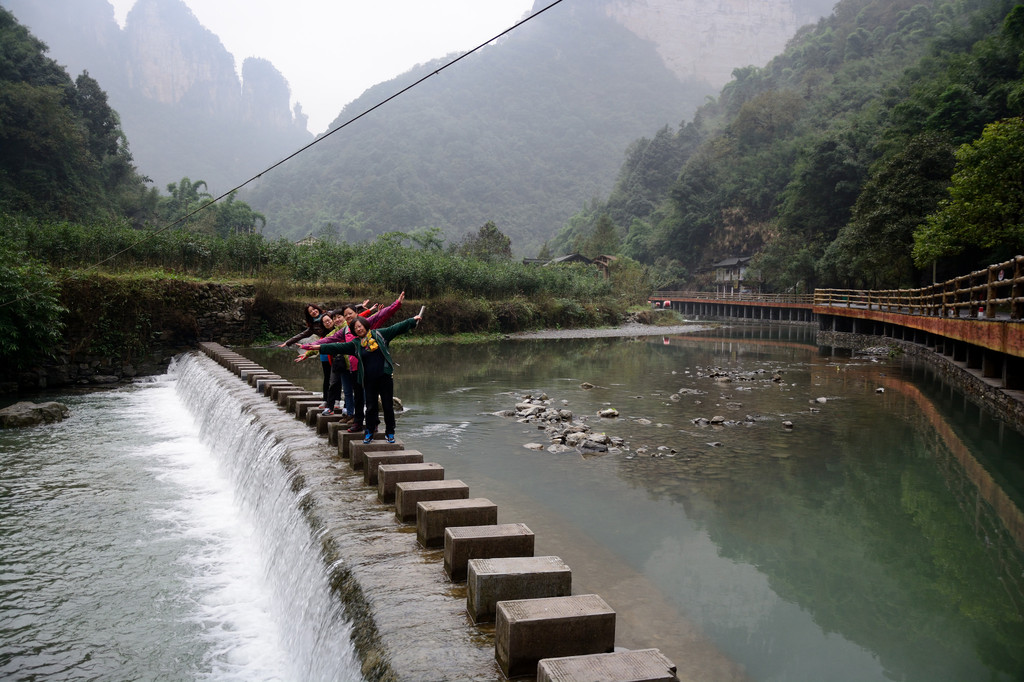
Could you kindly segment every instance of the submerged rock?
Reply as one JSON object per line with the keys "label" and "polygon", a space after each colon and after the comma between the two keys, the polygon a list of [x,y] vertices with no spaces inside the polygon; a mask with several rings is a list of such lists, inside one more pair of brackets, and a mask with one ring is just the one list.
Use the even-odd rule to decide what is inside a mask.
{"label": "submerged rock", "polygon": [[23,401],[0,410],[0,428],[15,428],[62,421],[69,416],[70,412],[66,405],[57,402],[35,403]]}

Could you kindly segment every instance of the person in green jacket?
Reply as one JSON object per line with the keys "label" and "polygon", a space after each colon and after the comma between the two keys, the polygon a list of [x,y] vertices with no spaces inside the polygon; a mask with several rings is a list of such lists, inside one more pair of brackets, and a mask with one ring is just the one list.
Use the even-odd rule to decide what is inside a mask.
{"label": "person in green jacket", "polygon": [[394,444],[396,424],[393,401],[394,392],[393,377],[394,367],[388,346],[391,340],[415,327],[422,318],[420,314],[393,325],[379,329],[371,330],[363,318],[356,318],[350,324],[350,329],[357,339],[348,342],[317,345],[311,344],[302,344],[303,350],[317,348],[321,353],[329,355],[355,355],[359,358],[358,369],[359,380],[365,392],[364,442],[371,442],[380,422],[378,403],[379,399],[384,411],[385,439]]}

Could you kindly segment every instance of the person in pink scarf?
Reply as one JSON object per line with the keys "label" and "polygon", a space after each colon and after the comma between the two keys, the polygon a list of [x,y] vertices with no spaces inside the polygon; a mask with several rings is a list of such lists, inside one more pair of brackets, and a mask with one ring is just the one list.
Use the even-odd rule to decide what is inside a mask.
{"label": "person in pink scarf", "polygon": [[[343,411],[352,417],[352,423],[347,430],[351,432],[363,431],[364,401],[364,388],[359,380],[358,367],[358,358],[354,356],[333,356],[330,383],[329,397],[324,414],[334,413],[334,405],[343,390],[345,398]],[[340,310],[347,323],[331,334],[317,341],[317,345],[329,343],[340,343],[352,341],[357,338],[351,331],[351,323],[360,316],[354,305],[345,305]],[[394,314],[403,303],[405,296],[404,290],[392,304],[368,316],[362,317],[368,330],[382,327]]]}

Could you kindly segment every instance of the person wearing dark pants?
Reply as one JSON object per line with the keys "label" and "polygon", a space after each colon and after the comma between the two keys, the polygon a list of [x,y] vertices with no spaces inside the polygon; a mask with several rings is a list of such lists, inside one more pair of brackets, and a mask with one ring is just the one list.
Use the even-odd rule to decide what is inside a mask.
{"label": "person wearing dark pants", "polygon": [[[337,355],[333,358],[344,358],[341,363],[333,361],[330,381],[333,399],[327,401],[325,414],[334,413],[335,406],[342,392],[345,397],[343,413],[352,418],[352,424],[347,431],[354,432],[363,430],[363,389],[358,372],[358,360],[356,356],[345,356]],[[357,339],[350,326],[355,319],[364,318],[367,329],[376,329],[382,326],[402,304],[405,297],[404,290],[392,304],[374,313],[375,306],[361,313],[357,312],[359,308],[364,308],[369,301],[365,301],[360,305],[345,305],[336,311],[335,322],[336,331],[321,339],[316,343],[324,344],[350,342]]]}
{"label": "person wearing dark pants", "polygon": [[394,338],[414,328],[422,318],[418,315],[391,326],[372,331],[363,319],[358,318],[349,325],[357,340],[340,343],[329,343],[318,346],[310,344],[309,349],[317,348],[322,353],[355,355],[359,359],[358,373],[365,392],[364,442],[370,442],[379,424],[378,399],[382,402],[385,430],[385,439],[389,442],[395,442],[395,421],[393,401],[393,380],[394,366],[388,345]]}
{"label": "person wearing dark pants", "polygon": [[380,411],[382,406],[384,419],[385,436],[390,442],[389,433],[392,437],[396,429],[395,415],[393,402],[394,390],[393,375],[382,373],[372,377],[368,375],[364,378],[365,405],[365,432],[371,436],[375,433],[380,423]]}

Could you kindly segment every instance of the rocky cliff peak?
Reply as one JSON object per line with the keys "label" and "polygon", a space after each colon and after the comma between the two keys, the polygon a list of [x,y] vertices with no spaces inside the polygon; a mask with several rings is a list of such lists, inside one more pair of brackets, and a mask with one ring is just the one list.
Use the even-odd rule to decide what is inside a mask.
{"label": "rocky cliff peak", "polygon": [[680,78],[704,80],[717,89],[731,80],[733,69],[749,65],[762,66],[781,51],[799,27],[831,12],[833,0],[810,1],[778,0],[609,0],[604,4],[607,15],[639,37],[654,43],[665,64]]}
{"label": "rocky cliff peak", "polygon": [[293,119],[290,107],[290,89],[287,81],[281,73],[266,59],[250,57],[244,60],[242,68],[242,97],[244,117],[254,123],[280,128],[286,128],[292,124]]}
{"label": "rocky cliff peak", "polygon": [[126,72],[129,87],[148,99],[164,104],[183,104],[221,115],[237,115],[241,113],[241,86],[235,70],[234,60],[216,35],[204,28],[182,0],[139,0],[127,15],[124,29],[127,49]]}

